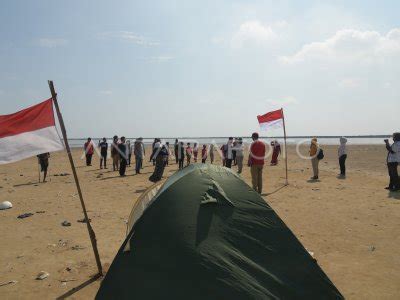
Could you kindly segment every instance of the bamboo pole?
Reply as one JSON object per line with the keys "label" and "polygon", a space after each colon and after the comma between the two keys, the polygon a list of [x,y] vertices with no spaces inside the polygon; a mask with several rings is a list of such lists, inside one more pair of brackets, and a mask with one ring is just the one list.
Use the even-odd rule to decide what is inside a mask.
{"label": "bamboo pole", "polygon": [[287,147],[287,137],[286,132],[285,119],[284,115],[283,108],[281,108],[282,117],[283,121],[284,136],[285,152],[285,162],[286,176],[286,180],[285,184],[288,185],[288,164]]}
{"label": "bamboo pole", "polygon": [[80,185],[76,170],[72,156],[67,137],[67,135],[64,123],[59,107],[57,99],[57,95],[54,88],[53,81],[48,81],[49,86],[56,111],[63,137],[64,142],[70,163],[76,185],[81,205],[83,210],[84,216],[92,246],[94,253],[99,275],[101,276],[103,272],[102,271],[102,267],[98,250],[96,238],[95,233],[89,221],[89,220]]}

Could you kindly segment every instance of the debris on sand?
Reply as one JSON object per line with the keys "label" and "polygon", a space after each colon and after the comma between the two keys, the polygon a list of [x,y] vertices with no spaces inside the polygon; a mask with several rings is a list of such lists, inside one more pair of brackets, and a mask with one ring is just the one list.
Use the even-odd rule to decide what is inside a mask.
{"label": "debris on sand", "polygon": [[49,277],[50,275],[50,274],[44,271],[42,271],[36,276],[36,280],[43,280]]}
{"label": "debris on sand", "polygon": [[67,227],[71,226],[71,223],[66,220],[62,222],[61,225],[65,227]]}
{"label": "debris on sand", "polygon": [[16,218],[23,219],[29,217],[33,215],[33,213],[25,213],[20,215]]}
{"label": "debris on sand", "polygon": [[376,250],[376,247],[372,245],[373,246],[369,246],[369,248],[368,248],[370,252],[372,252]]}
{"label": "debris on sand", "polygon": [[42,210],[40,211],[36,211],[37,214],[42,214],[46,212]]}
{"label": "debris on sand", "polygon": [[0,283],[0,287],[12,284],[15,284],[19,282],[15,280],[10,280],[12,281],[2,282]]}
{"label": "debris on sand", "polygon": [[5,202],[0,203],[0,210],[3,210],[12,208],[12,203],[8,201],[3,201]]}
{"label": "debris on sand", "polygon": [[79,245],[75,245],[70,248],[73,250],[82,250],[86,248],[84,247]]}

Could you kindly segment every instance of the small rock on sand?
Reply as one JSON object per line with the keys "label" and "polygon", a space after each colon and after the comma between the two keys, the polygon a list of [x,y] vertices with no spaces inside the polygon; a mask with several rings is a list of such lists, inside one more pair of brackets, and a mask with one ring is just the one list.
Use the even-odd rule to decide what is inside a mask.
{"label": "small rock on sand", "polygon": [[71,226],[71,223],[66,220],[61,223],[61,225],[65,227]]}
{"label": "small rock on sand", "polygon": [[44,271],[42,271],[36,276],[36,280],[43,280],[49,277],[50,275],[50,274]]}

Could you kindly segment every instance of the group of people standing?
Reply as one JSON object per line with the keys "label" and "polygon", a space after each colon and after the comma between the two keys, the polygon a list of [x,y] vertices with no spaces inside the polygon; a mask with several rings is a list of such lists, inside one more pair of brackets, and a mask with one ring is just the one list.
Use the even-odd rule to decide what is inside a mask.
{"label": "group of people standing", "polygon": [[[126,167],[131,165],[131,161],[132,153],[135,157],[135,168],[136,174],[139,174],[143,164],[143,159],[145,155],[145,147],[143,143],[143,138],[137,138],[132,146],[130,140],[128,140],[123,136],[119,138],[116,134],[113,138],[113,141],[110,146],[111,150],[110,152],[112,161],[113,171],[119,171],[120,176],[125,176],[126,171]],[[107,162],[108,152],[109,146],[105,137],[98,143],[98,147],[100,151],[100,169],[107,169]],[[91,139],[89,137],[84,145],[84,149],[86,158],[86,165],[91,166],[92,157],[94,153],[94,145]]]}
{"label": "group of people standing", "polygon": [[[119,171],[120,176],[125,176],[126,171],[126,167],[131,165],[131,160],[132,154],[135,158],[135,171],[138,175],[143,167],[143,160],[145,156],[145,147],[143,142],[143,138],[138,138],[131,146],[131,142],[123,137],[114,136],[111,145],[111,155],[114,171]],[[185,143],[176,139],[173,148],[173,154],[175,158],[175,163],[179,165],[179,169],[183,169],[186,159],[186,166],[191,165],[192,159],[196,163],[200,157],[202,163],[206,163],[209,157],[211,165],[214,161],[215,144],[203,144],[200,150],[199,143],[194,143],[192,148],[191,142]],[[265,158],[266,146],[259,138],[258,133],[253,133],[248,162],[248,166],[251,168],[252,184],[254,189],[260,193],[262,190],[262,172]],[[392,145],[386,138],[385,142],[388,153],[387,158],[387,164],[390,181],[386,189],[393,191],[400,191],[400,181],[397,169],[400,162],[400,133],[394,133]],[[227,142],[219,148],[221,154],[223,166],[229,168],[236,165],[238,169],[237,173],[242,173],[244,157],[244,150],[243,139],[230,137]],[[154,171],[149,180],[155,182],[161,180],[165,168],[169,163],[170,154],[171,155],[169,142],[162,143],[160,138],[156,138],[152,145],[152,151],[150,159],[155,167]],[[319,180],[319,163],[324,157],[324,153],[318,142],[317,138],[312,138],[309,152],[313,173],[312,180]],[[340,170],[338,177],[345,178],[346,174],[347,146],[347,139],[341,136],[338,151],[338,159]],[[108,143],[105,137],[97,144],[100,151],[100,168],[107,168]],[[87,166],[91,166],[94,147],[92,140],[89,137],[84,145]],[[281,146],[277,140],[271,142],[272,151],[271,166],[278,165],[278,157],[281,152]],[[39,158],[42,162],[42,171],[46,169],[48,164],[45,163],[47,156],[43,158]]]}

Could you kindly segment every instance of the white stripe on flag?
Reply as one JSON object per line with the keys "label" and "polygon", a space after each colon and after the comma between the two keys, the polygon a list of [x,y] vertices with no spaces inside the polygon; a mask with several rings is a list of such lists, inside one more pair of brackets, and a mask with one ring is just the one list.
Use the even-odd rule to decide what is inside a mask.
{"label": "white stripe on flag", "polygon": [[270,122],[260,123],[260,129],[261,131],[265,131],[277,128],[281,128],[283,125],[283,121],[282,119],[278,119]]}
{"label": "white stripe on flag", "polygon": [[0,164],[4,164],[14,162],[20,160],[43,153],[63,150],[64,148],[63,144],[60,139],[54,126],[47,127],[37,130],[6,137],[0,139]]}

